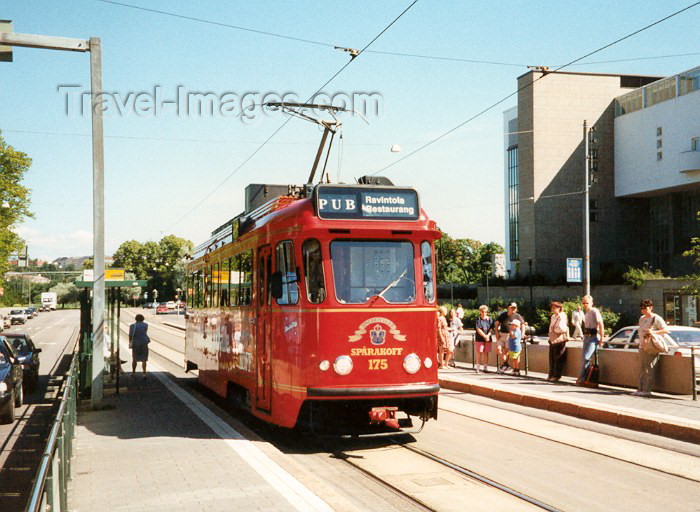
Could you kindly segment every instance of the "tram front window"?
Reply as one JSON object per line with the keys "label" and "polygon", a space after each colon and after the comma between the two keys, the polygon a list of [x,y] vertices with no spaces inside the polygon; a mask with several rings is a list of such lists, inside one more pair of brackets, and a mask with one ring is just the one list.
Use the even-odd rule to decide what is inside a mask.
{"label": "tram front window", "polygon": [[342,240],[331,241],[330,248],[336,296],[339,302],[352,304],[365,303],[374,296],[380,296],[389,303],[409,303],[414,301],[416,296],[414,268],[414,258],[413,243],[406,241]]}

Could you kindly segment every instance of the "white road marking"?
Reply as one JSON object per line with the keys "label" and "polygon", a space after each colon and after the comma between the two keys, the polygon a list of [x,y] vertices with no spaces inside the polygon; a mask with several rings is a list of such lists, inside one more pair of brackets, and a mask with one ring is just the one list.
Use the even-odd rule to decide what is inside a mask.
{"label": "white road marking", "polygon": [[[250,441],[204,406],[189,393],[175,384],[163,374],[167,371],[153,362],[149,361],[149,366],[155,370],[154,375],[180,400],[209,427],[253,469],[259,474],[295,508],[300,512],[315,511],[331,512],[333,509],[325,502],[277,464]],[[128,350],[128,345],[121,344],[122,350]]]}

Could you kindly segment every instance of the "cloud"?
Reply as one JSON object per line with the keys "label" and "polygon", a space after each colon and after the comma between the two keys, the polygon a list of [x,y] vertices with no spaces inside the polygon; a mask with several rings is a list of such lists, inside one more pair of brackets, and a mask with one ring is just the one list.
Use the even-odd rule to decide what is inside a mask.
{"label": "cloud", "polygon": [[91,255],[93,251],[92,246],[93,237],[91,232],[80,230],[74,231],[70,233],[52,234],[47,234],[27,226],[19,226],[16,230],[17,234],[23,238],[28,244],[30,258],[38,258],[50,261],[63,256],[80,256]]}

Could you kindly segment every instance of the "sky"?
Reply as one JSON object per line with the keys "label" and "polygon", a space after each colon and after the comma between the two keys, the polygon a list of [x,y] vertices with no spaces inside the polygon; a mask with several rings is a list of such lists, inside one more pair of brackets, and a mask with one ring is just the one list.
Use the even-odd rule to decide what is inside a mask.
{"label": "sky", "polygon": [[[557,68],[694,3],[690,0],[574,1],[507,0],[495,2],[419,0],[351,63],[349,54],[332,46],[363,49],[410,5],[411,1],[291,2],[123,0],[138,9],[99,0],[4,0],[0,6],[0,19],[13,20],[14,32],[78,38],[101,37],[105,99],[105,253],[110,256],[124,240],[155,241],[170,233],[201,244],[211,231],[244,210],[244,189],[249,183],[300,184],[306,182],[322,133],[316,125],[257,107],[241,115],[241,106],[283,98],[305,101],[346,65],[321,91],[362,111],[361,96],[377,99],[381,112],[365,112],[365,119],[349,113],[341,114],[342,145],[337,137],[328,164],[332,180],[353,183],[358,176],[380,172],[397,184],[416,187],[424,209],[449,236],[505,243],[503,112],[516,105],[516,97],[509,98],[418,153],[414,151],[515,92],[517,77],[528,71],[527,65]],[[15,47],[13,63],[0,62],[0,130],[6,142],[34,159],[24,183],[32,190],[31,205],[35,218],[25,220],[17,231],[28,241],[30,258],[92,255],[92,165],[90,108],[81,108],[82,93],[90,93],[89,54]],[[700,47],[696,38],[700,5],[566,68],[570,71],[668,76],[699,65]],[[214,112],[183,101],[200,93],[211,93]],[[402,151],[389,151],[397,143]]]}

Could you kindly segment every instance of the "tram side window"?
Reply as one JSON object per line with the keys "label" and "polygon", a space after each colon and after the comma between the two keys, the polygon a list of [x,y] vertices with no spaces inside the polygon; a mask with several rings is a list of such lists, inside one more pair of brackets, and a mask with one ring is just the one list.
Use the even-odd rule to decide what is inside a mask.
{"label": "tram side window", "polygon": [[297,273],[294,255],[294,246],[292,241],[284,241],[277,244],[276,251],[276,271],[280,273],[282,277],[282,297],[277,299],[277,303],[281,305],[298,304],[298,292]]}
{"label": "tram side window", "polygon": [[421,259],[423,279],[423,285],[425,300],[429,302],[434,302],[434,276],[432,260],[432,253],[430,243],[424,240],[421,244]]}
{"label": "tram side window", "polygon": [[220,263],[213,264],[213,286],[212,303],[212,307],[219,307],[221,280]]}
{"label": "tram side window", "polygon": [[198,270],[194,275],[194,283],[195,291],[194,306],[198,308],[203,306],[203,279],[202,270]]}
{"label": "tram side window", "polygon": [[230,306],[230,259],[226,259],[221,262],[220,277],[220,299],[219,306]]}
{"label": "tram side window", "polygon": [[249,250],[241,254],[240,263],[240,272],[239,301],[239,305],[244,306],[251,305],[252,301],[252,275],[253,255],[253,251]]}
{"label": "tram side window", "polygon": [[208,308],[212,307],[213,303],[212,299],[213,293],[213,269],[211,265],[205,269],[205,287],[204,291],[205,297],[205,302],[204,307]]}
{"label": "tram side window", "polygon": [[317,304],[323,302],[326,296],[325,285],[325,281],[323,271],[321,245],[317,239],[307,239],[302,245],[302,252],[307,299],[312,303]]}

